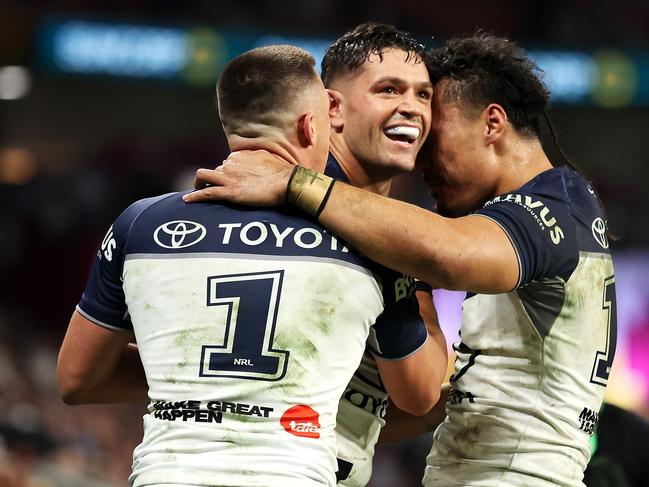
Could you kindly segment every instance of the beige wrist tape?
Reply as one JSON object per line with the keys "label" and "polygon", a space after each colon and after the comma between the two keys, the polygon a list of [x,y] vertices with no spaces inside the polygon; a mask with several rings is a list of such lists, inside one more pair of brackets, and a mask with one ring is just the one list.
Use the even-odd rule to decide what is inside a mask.
{"label": "beige wrist tape", "polygon": [[290,179],[287,190],[287,201],[317,218],[324,208],[329,195],[335,181],[333,178],[324,175],[301,166],[296,166]]}

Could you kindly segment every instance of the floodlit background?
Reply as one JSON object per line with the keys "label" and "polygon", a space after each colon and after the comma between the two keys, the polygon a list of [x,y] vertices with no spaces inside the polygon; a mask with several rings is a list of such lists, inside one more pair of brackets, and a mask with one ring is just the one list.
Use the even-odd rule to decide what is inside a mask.
{"label": "floodlit background", "polygon": [[[610,228],[620,238],[612,244],[617,270],[619,342],[607,400],[649,417],[649,137],[649,1],[621,0],[606,3],[581,0],[516,1],[386,0],[216,1],[123,0],[110,3],[90,0],[37,2],[0,0],[0,486],[125,486],[133,449],[140,440],[143,405],[67,407],[57,397],[55,383],[56,354],[70,315],[81,294],[97,245],[113,220],[132,200],[190,187],[195,168],[216,166],[228,153],[213,103],[213,89],[217,75],[230,58],[250,48],[273,43],[295,43],[310,51],[319,62],[327,46],[348,28],[367,20],[391,23],[411,32],[429,47],[480,28],[520,41],[543,69],[553,94],[551,110],[563,148],[595,182],[608,209]],[[373,487],[418,486],[430,439],[426,436],[407,443],[379,448]],[[457,340],[462,293],[437,292],[436,299],[449,344]],[[395,184],[395,195],[426,207],[433,206],[417,176],[404,176]],[[550,141],[547,152],[558,157]]]}

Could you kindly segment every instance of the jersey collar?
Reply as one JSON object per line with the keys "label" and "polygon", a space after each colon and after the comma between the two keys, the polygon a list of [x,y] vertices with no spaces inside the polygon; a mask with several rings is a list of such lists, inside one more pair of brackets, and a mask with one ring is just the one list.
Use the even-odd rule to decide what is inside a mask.
{"label": "jersey collar", "polygon": [[326,166],[325,173],[328,176],[345,183],[349,183],[349,179],[343,170],[339,163],[335,158],[331,152],[329,155]]}

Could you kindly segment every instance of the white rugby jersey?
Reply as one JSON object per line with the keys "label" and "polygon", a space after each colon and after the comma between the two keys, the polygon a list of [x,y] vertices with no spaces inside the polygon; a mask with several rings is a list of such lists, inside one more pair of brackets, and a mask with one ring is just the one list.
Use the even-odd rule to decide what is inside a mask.
{"label": "white rugby jersey", "polygon": [[340,400],[335,431],[338,450],[338,485],[350,487],[361,487],[367,485],[371,477],[374,451],[381,429],[385,424],[385,416],[388,403],[388,395],[381,381],[375,359],[370,352],[366,351],[358,368]]}
{"label": "white rugby jersey", "polygon": [[521,277],[515,291],[498,295],[468,295],[464,302],[459,344],[453,345],[457,355],[446,419],[436,430],[424,480],[425,486],[528,486],[533,487],[582,486],[583,472],[589,459],[588,440],[595,430],[615,350],[616,334],[615,277],[607,239],[605,218],[595,195],[584,178],[565,166],[544,172],[514,192],[496,197],[477,212],[501,225],[513,243],[520,261]]}
{"label": "white rugby jersey", "polygon": [[[419,321],[419,307],[415,292],[416,288],[414,279],[401,275],[395,281],[394,297],[386,296],[388,300],[397,302],[397,305],[385,310],[382,316],[383,321],[395,325],[382,333],[375,333],[377,326],[372,330],[368,339],[368,345],[360,364],[340,400],[335,431],[338,450],[338,485],[348,487],[364,487],[371,479],[374,452],[381,428],[386,424],[384,419],[388,402],[388,394],[381,380],[374,355],[397,360],[402,359],[415,352],[424,342],[412,338],[411,326],[404,327],[398,326],[405,321]],[[326,174],[338,180],[349,183],[348,179],[335,157],[330,154],[326,168]],[[389,357],[385,354],[386,346],[398,353],[391,353]],[[393,291],[385,289],[383,293],[389,293]]]}
{"label": "white rugby jersey", "polygon": [[[335,431],[338,450],[338,485],[348,487],[363,487],[368,484],[372,476],[375,448],[381,429],[386,423],[384,418],[388,407],[389,396],[381,379],[375,359],[376,334],[370,333],[368,340],[368,346],[358,367],[340,400]],[[398,344],[402,353],[400,357],[393,357],[393,361],[401,359],[417,350],[408,336],[398,336],[393,334],[391,338],[393,344]],[[429,287],[417,285],[417,289],[421,288],[431,292]],[[387,335],[381,339],[386,342]]]}
{"label": "white rugby jersey", "polygon": [[[334,431],[338,402],[363,354],[370,326],[375,324],[376,335],[391,334],[391,325],[380,316],[404,300],[392,292],[397,274],[374,265],[347,248],[323,228],[288,209],[264,210],[209,203],[184,204],[179,192],[136,202],[119,217],[104,239],[84,295],[77,308],[81,314],[103,327],[134,330],[149,386],[149,413],[144,418],[144,438],[135,451],[130,486],[142,486],[169,483],[205,486],[335,486],[336,450]],[[413,343],[425,341],[426,331],[421,320],[407,320],[405,313],[402,327],[409,330]],[[388,345],[381,352],[387,357],[398,356],[402,351]]]}

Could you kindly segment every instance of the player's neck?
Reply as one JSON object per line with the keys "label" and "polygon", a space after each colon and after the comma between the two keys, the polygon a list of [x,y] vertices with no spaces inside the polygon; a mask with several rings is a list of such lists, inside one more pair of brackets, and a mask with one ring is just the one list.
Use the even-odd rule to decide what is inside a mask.
{"label": "player's neck", "polygon": [[235,134],[232,134],[227,137],[229,147],[232,152],[244,150],[265,150],[285,160],[292,165],[297,165],[301,163],[306,167],[310,167],[310,163],[302,153],[288,142],[274,137],[266,137],[262,136],[249,138],[240,136]]}
{"label": "player's neck", "polygon": [[544,151],[538,139],[530,140],[523,139],[515,141],[507,147],[506,155],[503,155],[502,163],[503,175],[498,186],[496,194],[501,194],[513,191],[519,188],[543,172],[547,171],[553,167],[550,161]]}
{"label": "player's neck", "polygon": [[342,170],[348,178],[351,185],[383,196],[388,196],[391,185],[391,178],[377,178],[365,171],[362,164],[353,154],[347,145],[340,141],[336,137],[332,136],[330,140],[330,151],[338,162]]}

